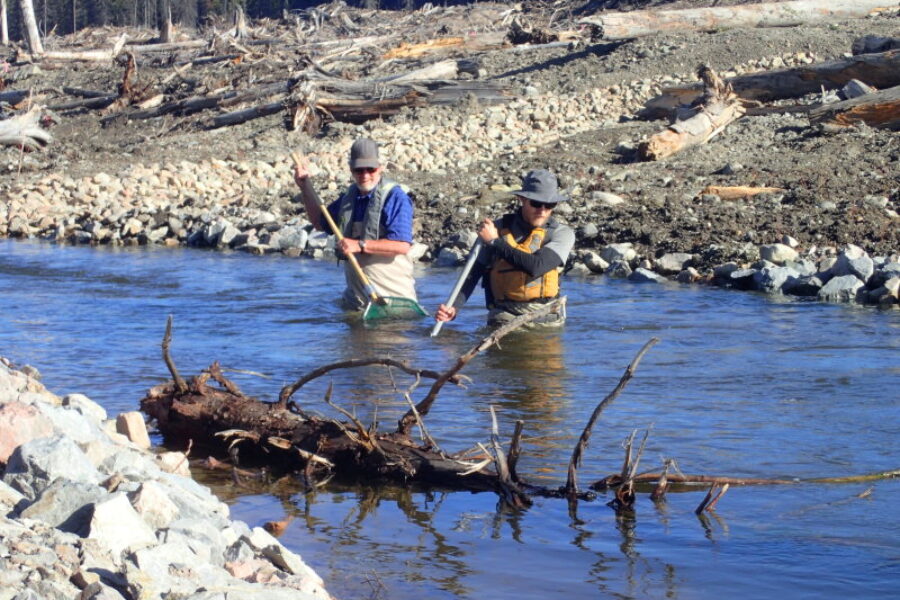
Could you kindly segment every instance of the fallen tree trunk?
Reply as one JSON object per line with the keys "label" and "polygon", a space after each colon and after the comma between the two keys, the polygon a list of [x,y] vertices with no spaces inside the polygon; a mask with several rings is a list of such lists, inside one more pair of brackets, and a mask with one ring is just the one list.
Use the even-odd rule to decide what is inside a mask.
{"label": "fallen tree trunk", "polygon": [[885,37],[873,35],[867,35],[854,41],[851,48],[852,54],[854,55],[874,53],[881,53],[889,50],[900,49],[900,38],[896,37]]}
{"label": "fallen tree trunk", "polygon": [[[726,80],[741,100],[768,101],[800,97],[826,89],[839,89],[852,80],[857,79],[876,88],[883,89],[900,85],[900,50],[893,50],[881,53],[866,54],[804,66],[732,77]],[[660,118],[668,115],[679,106],[690,104],[703,94],[703,86],[698,84],[665,88],[661,94],[649,100],[640,114],[645,118]]]}
{"label": "fallen tree trunk", "polygon": [[473,52],[489,49],[495,49],[510,45],[506,38],[506,32],[491,32],[482,34],[473,34],[468,36],[440,38],[417,44],[402,43],[397,47],[386,52],[381,56],[385,59],[398,58],[416,58],[431,54],[455,51]]}
{"label": "fallen tree trunk", "polygon": [[216,128],[234,125],[278,113],[286,108],[284,99],[274,102],[235,111],[213,117],[209,128]]}
{"label": "fallen tree trunk", "polygon": [[814,124],[822,123],[840,127],[848,127],[863,123],[872,127],[895,130],[900,130],[900,85],[891,88],[871,93],[844,101],[824,105],[811,111],[809,115],[810,122]]}
{"label": "fallen tree trunk", "polygon": [[579,23],[592,25],[599,28],[603,39],[610,40],[629,39],[664,32],[692,30],[713,30],[731,28],[764,27],[783,27],[846,18],[859,18],[884,9],[892,3],[888,0],[830,0],[826,3],[819,0],[797,0],[786,2],[774,2],[733,6],[674,10],[651,10],[604,14],[580,19]]}
{"label": "fallen tree trunk", "polygon": [[[772,485],[793,485],[806,483],[825,484],[836,484],[861,483],[889,479],[900,478],[900,470],[889,470],[869,474],[848,476],[809,478],[805,479],[797,478],[759,478],[718,476],[695,474],[679,474],[665,473],[666,478],[669,483],[681,484],[683,486],[705,486],[711,484],[745,486]],[[591,489],[599,491],[614,488],[622,484],[622,478],[620,474],[613,474],[595,482],[590,485]],[[635,483],[645,485],[654,484],[665,474],[660,472],[650,472],[637,475],[633,479]]]}
{"label": "fallen tree trunk", "polygon": [[109,106],[119,98],[118,94],[109,94],[103,96],[83,98],[83,99],[49,105],[48,108],[52,110],[70,110],[78,108],[99,109],[103,109]]}
{"label": "fallen tree trunk", "polygon": [[[447,455],[424,428],[424,421],[444,384],[464,382],[460,370],[479,353],[498,343],[505,335],[563,305],[564,297],[491,332],[457,360],[453,367],[442,373],[414,368],[390,358],[353,359],[318,368],[281,389],[277,402],[267,403],[245,396],[235,384],[224,377],[217,362],[189,382],[182,378],[170,356],[171,316],[161,345],[163,358],[173,380],[152,388],[140,402],[142,411],[155,420],[168,444],[185,444],[199,452],[230,455],[234,477],[252,476],[252,472],[238,468],[238,462],[253,462],[296,473],[310,490],[338,474],[354,480],[387,480],[435,485],[452,490],[493,491],[511,508],[529,507],[531,495],[567,499],[571,502],[595,499],[594,492],[577,492],[575,472],[598,416],[619,394],[632,377],[643,355],[659,340],[651,339],[631,362],[614,390],[596,407],[573,452],[567,485],[556,489],[524,483],[515,468],[521,452],[522,422],[517,420],[507,455],[502,446],[495,414],[491,407],[491,450],[484,444],[478,444],[479,450]],[[306,412],[292,397],[307,383],[341,369],[375,365],[393,368],[415,377],[415,382],[404,395],[411,406],[392,433],[379,433],[375,426],[367,426],[331,400],[333,385],[329,385],[323,401],[347,418],[345,422]],[[671,483],[683,486],[683,491],[701,490],[711,483],[724,488],[715,499],[710,493],[700,506],[713,506],[728,485],[815,483],[854,483],[900,477],[900,469],[865,475],[809,479],[766,479],[674,474],[668,472],[675,459],[665,459],[664,473],[636,473],[650,431],[646,432],[634,459],[631,446],[636,432],[628,439],[622,472],[608,476],[590,485],[594,490],[615,490],[615,499],[608,504],[618,511],[634,511],[634,493],[657,483],[651,498],[660,501]],[[435,380],[424,399],[414,405],[409,396],[423,378]],[[422,440],[419,445],[409,434],[418,425]],[[223,469],[221,461],[209,459],[211,464]]]}
{"label": "fallen tree trunk", "polygon": [[775,193],[784,192],[785,190],[781,188],[771,187],[735,186],[707,186],[699,193],[716,195],[723,200],[732,200],[750,197],[761,194],[768,193]]}
{"label": "fallen tree trunk", "polygon": [[0,145],[16,146],[26,150],[34,150],[44,147],[52,141],[52,135],[40,125],[41,107],[36,106],[27,112],[5,120],[0,121]]}
{"label": "fallen tree trunk", "polygon": [[[453,489],[477,491],[508,489],[508,477],[501,481],[497,472],[489,468],[494,460],[483,456],[450,456],[431,444],[417,445],[408,432],[417,422],[423,431],[422,423],[442,386],[448,382],[460,384],[459,370],[477,354],[496,344],[507,334],[558,307],[565,301],[560,299],[531,314],[524,315],[492,332],[458,360],[456,365],[445,373],[416,369],[389,359],[346,362],[332,368],[321,368],[282,389],[277,402],[267,403],[245,396],[235,384],[224,377],[218,364],[214,363],[200,375],[187,382],[179,374],[168,352],[171,335],[171,317],[162,343],[163,357],[173,379],[150,390],[140,403],[142,411],[155,421],[168,442],[189,440],[193,448],[230,453],[232,460],[259,458],[286,470],[304,468],[308,476],[310,469],[333,469],[349,477],[435,484]],[[384,364],[414,375],[416,379],[433,378],[435,382],[425,399],[415,405],[393,433],[379,433],[333,403],[330,385],[324,401],[349,419],[345,422],[306,413],[292,397],[304,384],[337,368],[372,365]],[[555,495],[556,491],[522,484],[531,493]]]}
{"label": "fallen tree trunk", "polygon": [[648,140],[641,143],[638,148],[639,156],[645,160],[659,160],[675,154],[689,147],[705,143],[724,129],[727,125],[744,115],[744,109],[729,85],[725,84],[712,70],[702,66],[698,74],[706,85],[706,100],[693,116],[670,125],[667,129],[654,135]]}
{"label": "fallen tree trunk", "polygon": [[0,92],[0,102],[4,102],[14,106],[18,104],[30,96],[31,92],[27,90],[7,90],[9,91]]}
{"label": "fallen tree trunk", "polygon": [[395,84],[407,83],[416,81],[429,80],[438,80],[457,79],[461,71],[473,73],[477,73],[477,65],[469,61],[445,60],[408,72],[377,79],[373,81]]}

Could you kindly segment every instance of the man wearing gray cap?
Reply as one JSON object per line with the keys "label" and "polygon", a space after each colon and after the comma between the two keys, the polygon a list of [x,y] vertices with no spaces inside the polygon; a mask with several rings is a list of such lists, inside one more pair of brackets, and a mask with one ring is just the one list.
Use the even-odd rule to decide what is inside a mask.
{"label": "man wearing gray cap", "polygon": [[[448,321],[454,319],[480,280],[484,286],[489,325],[499,325],[539,307],[560,295],[560,273],[575,243],[574,231],[551,216],[557,204],[568,199],[558,193],[557,178],[544,168],[528,172],[522,180],[521,189],[512,192],[520,200],[519,210],[496,221],[487,218],[479,225],[478,234],[483,245],[472,270],[464,282],[456,301],[450,306],[442,304],[436,312],[436,321]],[[563,312],[547,314],[534,325],[561,326],[566,319]]]}
{"label": "man wearing gray cap", "polygon": [[[411,199],[398,183],[383,176],[383,166],[380,159],[378,146],[372,139],[360,138],[350,148],[349,165],[353,182],[339,199],[328,205],[327,209],[344,237],[336,246],[336,250],[344,255],[353,254],[376,290],[383,296],[400,297],[416,300],[412,261],[408,255],[413,243],[412,233],[413,207]],[[294,178],[301,191],[301,197],[309,218],[315,228],[321,231],[331,231],[323,216],[318,197],[312,185],[308,161],[302,157],[295,165]],[[368,303],[368,291],[348,263],[345,271],[346,287],[342,299],[344,306],[351,310],[362,310]]]}

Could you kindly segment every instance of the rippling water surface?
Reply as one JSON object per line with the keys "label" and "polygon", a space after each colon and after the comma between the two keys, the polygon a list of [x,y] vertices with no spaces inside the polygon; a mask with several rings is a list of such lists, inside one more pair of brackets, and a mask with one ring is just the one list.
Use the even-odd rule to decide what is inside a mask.
{"label": "rippling water surface", "polygon": [[[535,483],[562,485],[572,447],[594,406],[613,389],[629,363],[651,336],[662,339],[644,358],[631,382],[599,419],[578,477],[582,486],[621,469],[623,440],[635,429],[650,432],[641,466],[655,470],[665,458],[675,458],[682,472],[753,477],[803,478],[852,475],[900,468],[900,311],[775,300],[759,295],[698,287],[639,285],[603,279],[565,280],[570,320],[562,333],[514,334],[467,365],[463,372],[474,380],[466,389],[444,388],[425,424],[443,449],[457,451],[489,439],[491,405],[497,409],[502,437],[507,439],[517,418],[525,421],[525,445],[518,472]],[[331,592],[339,598],[431,599],[448,598],[709,598],[787,595],[792,598],[895,597],[900,583],[900,480],[730,489],[710,516],[693,515],[702,493],[671,494],[660,506],[641,495],[634,519],[617,518],[603,495],[571,512],[563,500],[539,499],[524,513],[498,512],[494,495],[333,485],[309,495],[289,480],[262,492],[210,473],[195,472],[232,505],[233,516],[254,525],[288,516],[294,517],[281,539],[323,575]],[[473,298],[462,317],[431,340],[427,321],[362,326],[345,320],[335,301],[343,282],[334,262],[183,250],[112,250],[0,241],[0,355],[39,367],[51,391],[86,393],[112,413],[135,409],[147,388],[169,377],[159,351],[167,314],[175,317],[172,354],[182,374],[190,376],[217,359],[224,367],[263,374],[228,373],[249,393],[271,401],[282,386],[318,366],[353,357],[390,356],[420,367],[444,370],[483,335],[481,303]],[[366,421],[391,427],[406,406],[399,392],[413,385],[403,374],[368,369],[339,372],[306,385],[295,397],[309,409],[329,413],[321,399],[330,380],[335,384],[334,400]],[[433,270],[419,274],[421,302],[432,311],[453,285],[457,272]],[[428,386],[424,382],[411,396],[420,400]]]}

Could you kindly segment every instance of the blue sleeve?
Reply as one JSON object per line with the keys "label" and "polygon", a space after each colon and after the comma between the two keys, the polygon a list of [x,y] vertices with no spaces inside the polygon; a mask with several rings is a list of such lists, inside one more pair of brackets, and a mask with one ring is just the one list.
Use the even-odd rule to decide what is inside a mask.
{"label": "blue sleeve", "polygon": [[[339,226],[339,211],[340,199],[334,201],[327,206],[327,209],[335,223]],[[334,233],[324,216],[321,216],[319,226],[322,230],[330,234]]]}
{"label": "blue sleeve", "polygon": [[382,212],[382,225],[385,230],[385,239],[412,243],[413,204],[406,192],[397,184],[389,193],[385,200]]}

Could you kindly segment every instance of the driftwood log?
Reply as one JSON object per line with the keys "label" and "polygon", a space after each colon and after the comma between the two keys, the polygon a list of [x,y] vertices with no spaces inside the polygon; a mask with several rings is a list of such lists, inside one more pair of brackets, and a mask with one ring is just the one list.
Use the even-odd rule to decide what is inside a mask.
{"label": "driftwood log", "polygon": [[0,145],[13,146],[19,147],[25,150],[36,150],[44,147],[52,141],[52,135],[40,125],[42,113],[42,108],[34,105],[28,112],[0,121]]}
{"label": "driftwood log", "polygon": [[852,54],[854,55],[874,53],[879,53],[895,49],[900,49],[900,37],[885,37],[873,35],[866,35],[854,41],[851,48]]}
{"label": "driftwood log", "polygon": [[0,101],[14,106],[17,105],[31,95],[30,91],[26,90],[8,90],[0,92]]}
{"label": "driftwood log", "polygon": [[821,123],[833,126],[846,127],[864,123],[872,127],[896,130],[900,130],[900,85],[891,88],[867,94],[840,102],[826,104],[809,112],[810,122],[814,124]]}
{"label": "driftwood log", "polygon": [[603,39],[610,40],[628,39],[664,32],[692,30],[708,30],[755,27],[784,27],[844,18],[859,18],[884,9],[892,3],[882,0],[798,0],[785,2],[773,2],[732,6],[675,10],[650,10],[603,14],[580,19],[579,23],[596,26]]}
{"label": "driftwood log", "polygon": [[[756,73],[729,78],[726,81],[740,99],[760,102],[802,97],[808,94],[820,92],[823,88],[827,90],[839,89],[855,78],[879,90],[900,85],[900,50],[892,50],[882,53],[866,54],[798,67]],[[649,100],[640,114],[645,118],[662,118],[670,115],[677,107],[695,102],[705,92],[701,84],[667,87],[661,94]]]}
{"label": "driftwood log", "polygon": [[[520,317],[489,334],[464,355],[445,373],[417,369],[390,359],[354,360],[320,368],[282,389],[277,402],[267,403],[245,396],[236,385],[225,377],[217,362],[189,381],[181,377],[169,353],[171,337],[171,317],[162,344],[163,356],[173,380],[152,388],[141,401],[141,410],[153,419],[168,441],[177,443],[189,440],[193,448],[230,453],[232,459],[258,460],[260,456],[286,470],[301,470],[306,481],[314,482],[322,470],[357,479],[380,479],[404,482],[419,482],[460,490],[495,491],[512,506],[525,506],[527,495],[560,495],[560,491],[524,484],[514,473],[515,457],[510,470],[509,460],[499,448],[499,440],[493,439],[494,454],[484,449],[477,453],[446,454],[426,433],[422,444],[414,440],[410,432],[416,425],[424,433],[424,421],[440,390],[447,383],[462,383],[459,372],[470,360],[516,329],[560,306],[566,300],[560,299],[531,314]],[[417,384],[422,378],[435,380],[424,399],[411,407],[394,432],[381,434],[332,402],[330,387],[324,401],[348,418],[343,422],[310,414],[291,398],[302,386],[316,378],[336,370],[375,364],[396,368],[414,376]],[[587,493],[580,498],[592,497]]]}
{"label": "driftwood log", "polygon": [[709,194],[717,196],[724,200],[732,200],[751,197],[761,194],[771,194],[785,192],[783,188],[759,186],[720,186],[710,185],[701,190],[700,194]]}
{"label": "driftwood log", "polygon": [[706,91],[701,105],[684,117],[639,145],[638,154],[643,160],[660,160],[695,145],[703,144],[719,133],[729,124],[741,117],[744,113],[744,108],[730,86],[722,81],[714,71],[704,66],[698,71],[698,75],[705,83]]}
{"label": "driftwood log", "polygon": [[463,37],[459,36],[434,39],[416,44],[403,43],[383,54],[382,58],[386,59],[399,58],[419,58],[423,56],[435,54],[444,54],[456,51],[471,52],[500,48],[509,45],[505,32],[492,32],[484,34],[475,34]]}
{"label": "driftwood log", "polygon": [[[512,331],[559,305],[551,302],[539,312],[520,317],[483,338],[443,373],[415,368],[389,358],[354,359],[320,367],[281,389],[278,400],[270,403],[245,396],[216,363],[188,381],[181,376],[170,354],[172,320],[170,316],[162,343],[162,355],[173,380],[152,388],[141,401],[141,408],[157,425],[168,443],[183,445],[200,453],[230,455],[230,466],[210,456],[202,463],[215,468],[231,468],[236,480],[254,477],[254,472],[238,466],[238,462],[261,462],[280,471],[294,472],[308,489],[319,487],[336,475],[355,480],[387,480],[403,483],[420,483],[454,490],[495,491],[504,506],[521,509],[530,506],[532,496],[567,498],[570,503],[596,498],[593,491],[579,492],[576,473],[598,417],[625,388],[645,353],[660,340],[654,338],[647,342],[626,369],[616,388],[596,406],[573,451],[566,485],[552,488],[527,484],[516,470],[524,423],[518,420],[507,451],[501,440],[493,408],[490,442],[477,445],[475,450],[451,455],[443,451],[426,430],[424,421],[440,390],[448,383],[463,384],[462,370],[467,363]],[[292,398],[306,383],[344,369],[375,365],[397,369],[416,378],[415,384],[404,394],[410,407],[393,432],[382,434],[333,402],[330,385],[323,401],[343,415],[346,421],[311,415]],[[662,472],[637,473],[648,436],[646,431],[637,450],[633,450],[636,431],[628,438],[622,471],[594,482],[589,488],[616,493],[608,504],[618,512],[633,512],[636,493],[647,490],[655,502],[663,500],[667,491],[703,491],[710,488],[696,512],[711,511],[730,485],[795,484],[799,479],[754,479],[673,473],[675,459],[666,459]],[[900,469],[859,476],[807,479],[806,483],[855,483],[900,477]],[[423,379],[434,380],[424,399],[414,405],[409,396]],[[412,428],[419,427],[421,441],[413,440]]]}
{"label": "driftwood log", "polygon": [[[742,486],[816,484],[840,484],[865,483],[887,479],[900,478],[900,469],[866,474],[840,477],[796,478],[758,478],[704,475],[698,474],[674,474],[666,471],[641,473],[634,476],[634,483],[643,487],[654,486],[664,477],[668,484],[675,484],[672,490],[678,489],[686,491],[696,490],[698,486],[707,486],[711,484]],[[592,483],[589,488],[599,491],[617,488],[622,482],[621,474],[614,474]]]}

